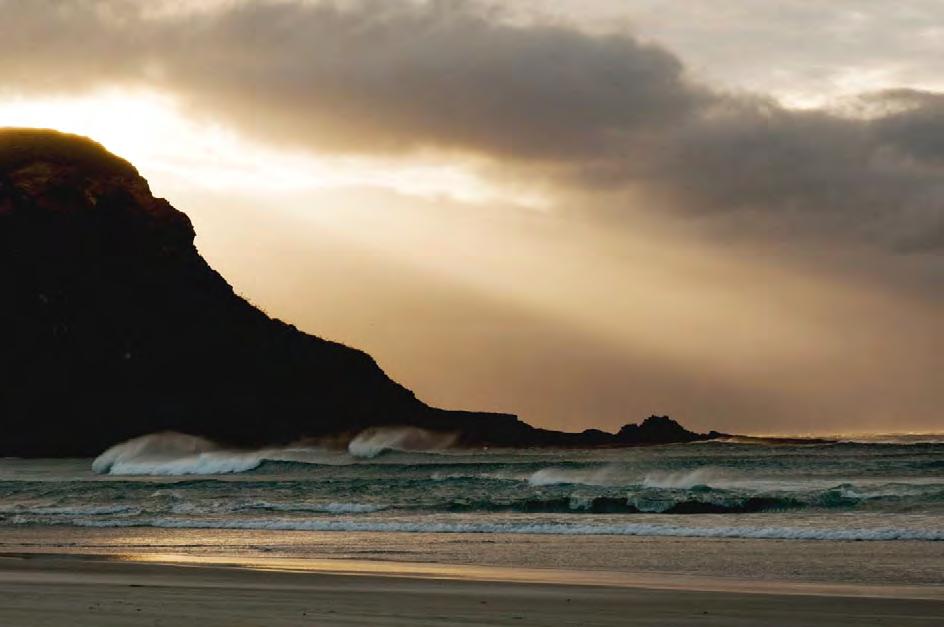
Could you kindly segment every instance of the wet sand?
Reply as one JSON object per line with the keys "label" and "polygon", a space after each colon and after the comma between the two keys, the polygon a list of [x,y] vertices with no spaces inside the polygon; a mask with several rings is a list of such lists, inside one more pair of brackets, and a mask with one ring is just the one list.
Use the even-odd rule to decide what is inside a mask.
{"label": "wet sand", "polygon": [[226,566],[195,562],[171,564],[153,560],[174,560],[174,556],[148,556],[146,561],[71,555],[34,554],[0,557],[0,625],[9,626],[69,625],[74,626],[164,626],[403,625],[636,625],[685,626],[852,625],[927,626],[944,624],[944,590],[938,586],[803,586],[765,582],[761,588],[739,581],[711,584],[710,580],[650,576],[634,579],[627,572],[610,581],[600,574],[534,569],[446,569],[437,565],[386,565],[337,560],[318,562],[234,562]]}

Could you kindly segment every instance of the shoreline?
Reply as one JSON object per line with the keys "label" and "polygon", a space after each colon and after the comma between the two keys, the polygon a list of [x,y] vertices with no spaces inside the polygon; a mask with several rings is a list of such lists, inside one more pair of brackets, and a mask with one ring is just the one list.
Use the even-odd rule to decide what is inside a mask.
{"label": "shoreline", "polygon": [[181,529],[0,526],[0,553],[39,558],[59,555],[102,560],[134,557],[139,561],[163,561],[214,564],[225,563],[255,567],[336,572],[420,574],[426,576],[528,581],[583,581],[592,584],[715,589],[796,590],[802,593],[832,588],[842,594],[871,589],[875,595],[887,595],[889,589],[902,586],[901,596],[923,596],[944,589],[944,543],[915,541],[873,542],[616,537],[612,536],[532,536],[493,534],[443,534],[188,530]]}
{"label": "shoreline", "polygon": [[575,587],[594,587],[684,591],[691,592],[783,595],[944,601],[944,585],[886,585],[769,580],[763,581],[723,577],[696,576],[676,573],[629,572],[564,568],[537,568],[340,558],[298,558],[255,556],[250,557],[228,554],[206,555],[190,555],[182,553],[65,553],[45,551],[20,551],[16,552],[0,552],[0,570],[12,560],[33,560],[39,564],[57,562],[99,563],[161,566],[172,568],[200,568],[334,576],[490,583],[559,585]]}
{"label": "shoreline", "polygon": [[[206,627],[361,624],[380,625],[429,624],[548,625],[574,624],[589,625],[740,625],[749,627],[774,624],[838,626],[885,623],[904,627],[937,625],[944,616],[944,596],[932,599],[774,591],[714,591],[691,589],[685,581],[670,589],[635,586],[589,585],[579,582],[544,583],[470,578],[426,577],[398,564],[401,574],[329,571],[323,568],[295,570],[249,568],[244,565],[173,564],[74,554],[22,553],[17,556],[0,556],[0,623],[28,627],[46,624],[105,627],[161,624]],[[364,565],[351,560],[335,566],[355,570]]]}

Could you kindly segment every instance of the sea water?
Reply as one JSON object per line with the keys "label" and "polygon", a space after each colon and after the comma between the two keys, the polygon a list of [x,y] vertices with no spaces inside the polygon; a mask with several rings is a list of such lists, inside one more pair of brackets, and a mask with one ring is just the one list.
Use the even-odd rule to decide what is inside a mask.
{"label": "sea water", "polygon": [[345,451],[306,445],[254,451],[226,450],[198,437],[160,433],[117,446],[96,459],[40,460],[0,459],[0,527],[25,530],[44,528],[92,528],[405,533],[671,537],[781,540],[944,541],[944,438],[907,436],[790,445],[735,440],[621,449],[577,450],[523,449],[452,450],[448,441],[428,442],[430,450],[399,450],[418,439],[400,431],[364,434]]}

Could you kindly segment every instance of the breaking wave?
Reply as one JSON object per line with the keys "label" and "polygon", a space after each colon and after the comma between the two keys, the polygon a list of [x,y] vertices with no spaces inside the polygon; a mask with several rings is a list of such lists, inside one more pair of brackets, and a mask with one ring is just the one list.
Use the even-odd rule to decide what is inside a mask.
{"label": "breaking wave", "polygon": [[173,432],[156,433],[135,438],[110,448],[98,456],[92,463],[93,471],[100,474],[123,475],[161,475],[165,476],[229,474],[251,471],[265,464],[269,469],[278,470],[278,464],[341,465],[372,459],[388,451],[430,452],[447,448],[455,442],[456,434],[437,433],[410,427],[369,428],[359,434],[349,443],[347,452],[311,447],[294,446],[253,450],[229,449],[203,437]]}
{"label": "breaking wave", "polygon": [[445,449],[453,445],[457,438],[456,434],[437,433],[413,427],[381,427],[368,429],[358,434],[348,445],[348,452],[353,456],[358,458],[371,459],[388,451],[420,451],[425,452]]}
{"label": "breaking wave", "polygon": [[[455,442],[451,436],[414,429],[392,427],[366,430],[350,440],[316,442],[255,450],[236,450],[204,438],[176,433],[151,434],[111,447],[91,463],[98,476],[90,474],[87,463],[74,460],[14,460],[0,466],[0,525],[31,533],[30,526],[141,527],[209,529],[514,534],[678,536],[717,538],[832,540],[944,540],[944,447],[940,444],[863,444],[740,446],[728,444],[595,451],[538,449],[442,450]],[[120,475],[158,475],[150,478]]]}
{"label": "breaking wave", "polygon": [[91,465],[94,472],[101,474],[126,475],[166,475],[217,474],[243,472],[258,467],[265,458],[265,451],[243,452],[224,449],[211,441],[197,436],[169,432],[148,435],[136,438],[110,448],[96,458]]}
{"label": "breaking wave", "polygon": [[[874,506],[904,512],[913,511],[915,504],[944,503],[944,490],[940,485],[866,488],[849,485],[799,493],[750,493],[726,490],[609,490],[603,494],[591,494],[558,489],[529,491],[507,485],[504,490],[491,485],[472,490],[462,485],[442,491],[432,486],[425,487],[421,481],[408,484],[409,493],[397,492],[403,488],[375,485],[370,482],[337,485],[333,493],[341,499],[312,497],[312,484],[280,481],[251,483],[247,482],[186,482],[175,484],[177,489],[134,492],[133,486],[124,486],[101,496],[122,502],[98,505],[77,504],[73,501],[84,497],[79,488],[67,487],[45,502],[0,506],[0,515],[35,516],[39,523],[43,517],[55,517],[57,522],[67,522],[72,517],[115,515],[148,517],[165,515],[222,516],[266,512],[306,515],[367,515],[381,512],[407,515],[428,514],[558,514],[583,515],[596,514],[661,515],[722,514],[778,514],[791,511],[822,512],[827,511],[876,511]],[[364,498],[354,501],[343,498],[358,493]],[[329,478],[326,485],[336,485]]]}
{"label": "breaking wave", "polygon": [[554,468],[545,468],[537,471],[530,475],[527,480],[531,486],[547,486],[569,484],[574,484],[596,486],[607,486],[622,483],[614,478],[614,471],[610,466],[595,470],[589,470]]}

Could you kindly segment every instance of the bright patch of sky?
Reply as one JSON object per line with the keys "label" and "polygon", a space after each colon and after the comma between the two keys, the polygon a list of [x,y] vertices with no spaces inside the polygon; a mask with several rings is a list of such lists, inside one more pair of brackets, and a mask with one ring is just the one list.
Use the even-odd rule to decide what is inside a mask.
{"label": "bright patch of sky", "polygon": [[450,199],[470,203],[486,203],[499,200],[531,208],[542,208],[547,201],[537,195],[504,188],[476,175],[470,165],[459,160],[408,158],[354,157],[318,155],[272,148],[248,140],[232,130],[203,119],[188,117],[177,108],[172,98],[154,92],[113,89],[83,96],[30,98],[11,95],[0,96],[0,126],[49,127],[94,138],[111,151],[129,160],[139,168],[159,194],[168,189],[187,187],[256,192],[275,191],[286,192],[353,187],[374,187],[412,196]]}

